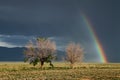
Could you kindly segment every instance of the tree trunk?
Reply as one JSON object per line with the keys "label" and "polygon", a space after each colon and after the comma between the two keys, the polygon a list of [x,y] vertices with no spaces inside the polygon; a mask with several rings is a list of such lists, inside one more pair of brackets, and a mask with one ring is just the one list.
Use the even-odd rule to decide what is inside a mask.
{"label": "tree trunk", "polygon": [[53,67],[54,67],[54,66],[50,60],[50,66]]}
{"label": "tree trunk", "polygon": [[41,68],[43,68],[44,62],[45,61],[41,61]]}

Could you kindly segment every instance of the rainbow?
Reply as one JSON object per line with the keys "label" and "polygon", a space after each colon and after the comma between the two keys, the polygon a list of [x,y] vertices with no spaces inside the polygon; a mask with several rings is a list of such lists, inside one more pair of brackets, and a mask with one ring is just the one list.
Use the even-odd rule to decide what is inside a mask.
{"label": "rainbow", "polygon": [[99,40],[94,30],[90,21],[86,16],[85,14],[82,14],[82,18],[84,21],[88,29],[91,36],[94,41],[93,41],[96,47],[97,52],[97,56],[98,55],[100,59],[99,58],[100,62],[105,63],[109,62],[107,60],[107,58],[104,51],[102,47],[102,45]]}

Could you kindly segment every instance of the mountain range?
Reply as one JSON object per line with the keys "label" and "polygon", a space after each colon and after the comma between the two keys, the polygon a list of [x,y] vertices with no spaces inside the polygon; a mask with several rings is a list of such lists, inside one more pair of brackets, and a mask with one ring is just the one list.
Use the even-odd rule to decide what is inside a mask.
{"label": "mountain range", "polygon": [[[23,46],[23,48],[15,47],[17,48],[12,48],[0,47],[0,61],[24,61],[24,53],[23,53],[25,49]],[[55,60],[60,61],[61,61],[65,54],[65,52],[63,51],[57,51],[57,59]]]}

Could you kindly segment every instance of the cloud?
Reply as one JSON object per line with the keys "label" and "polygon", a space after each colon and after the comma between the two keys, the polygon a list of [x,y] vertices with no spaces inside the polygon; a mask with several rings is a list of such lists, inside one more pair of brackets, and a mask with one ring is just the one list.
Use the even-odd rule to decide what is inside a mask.
{"label": "cloud", "polygon": [[71,0],[66,0],[68,1],[63,0],[55,1],[57,0],[48,1],[50,0],[42,1],[43,0],[37,1],[11,1],[7,0],[6,2],[2,1],[0,1],[0,17],[1,25],[0,23],[1,28],[0,30],[0,34],[10,34],[15,35],[13,34],[20,35],[33,35],[35,34],[45,36],[63,36],[63,34],[69,35],[73,29],[69,28],[71,27],[75,27],[76,23],[75,22],[78,17],[77,9],[75,3],[75,1]]}
{"label": "cloud", "polygon": [[16,47],[24,47],[29,40],[35,40],[35,37],[34,36],[30,36],[18,35],[0,35],[0,46],[3,47],[13,48]]}
{"label": "cloud", "polygon": [[[29,0],[29,3],[24,1],[19,2],[21,3],[16,2],[17,5],[12,5],[12,3],[7,2],[10,4],[8,5],[5,4],[0,6],[0,11],[3,13],[0,13],[1,14],[0,17],[5,20],[11,21],[11,20],[16,22],[27,23],[27,24],[36,23],[34,24],[41,22],[48,22],[48,23],[57,21],[61,21],[65,19],[64,17],[68,17],[69,19],[70,15],[72,15],[73,12],[71,13],[71,9],[73,11],[73,9],[75,13],[75,6],[71,5],[71,3],[66,3],[66,1],[63,2],[65,3],[59,3],[54,0],[53,2],[52,2],[48,0],[46,1],[48,2],[40,1],[36,2],[34,1],[30,2]],[[66,7],[66,5],[68,6],[70,7]],[[70,13],[69,14],[69,15],[66,14]],[[25,4],[26,2],[26,6]],[[32,23],[29,23],[30,22]]]}
{"label": "cloud", "polygon": [[[18,47],[25,47],[25,46],[28,42],[30,40],[35,41],[37,37],[38,36],[31,36],[17,35],[0,35],[0,46],[3,47],[11,48]],[[55,41],[55,42],[57,46],[57,50],[61,51],[65,51],[65,48],[66,46],[69,42],[69,38],[57,37],[49,37],[47,38],[53,41]]]}
{"label": "cloud", "polygon": [[[18,47],[25,47],[25,46],[28,42],[30,40],[35,41],[35,40],[37,36],[31,36],[17,35],[0,35],[0,46],[3,47],[11,48]],[[64,51],[66,43],[67,43],[67,39],[65,39],[61,37],[48,37],[48,39],[49,39],[56,42],[57,48],[57,50]]]}
{"label": "cloud", "polygon": [[9,48],[22,47],[22,46],[17,45],[13,45],[9,43],[5,42],[1,42],[0,40],[0,47],[5,47]]}

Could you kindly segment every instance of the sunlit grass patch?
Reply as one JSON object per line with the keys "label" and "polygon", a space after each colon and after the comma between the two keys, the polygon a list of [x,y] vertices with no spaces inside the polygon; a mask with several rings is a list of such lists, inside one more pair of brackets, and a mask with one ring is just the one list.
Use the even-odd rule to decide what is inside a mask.
{"label": "sunlit grass patch", "polygon": [[54,66],[54,68],[50,67],[49,64],[46,63],[42,69],[41,70],[39,63],[37,66],[33,66],[28,63],[20,62],[16,63],[12,62],[13,63],[8,63],[4,62],[6,63],[0,63],[0,80],[104,80],[102,79],[107,80],[119,80],[120,78],[120,64],[106,64],[90,63],[77,63],[73,69],[70,68],[68,63],[58,62],[53,62]]}

